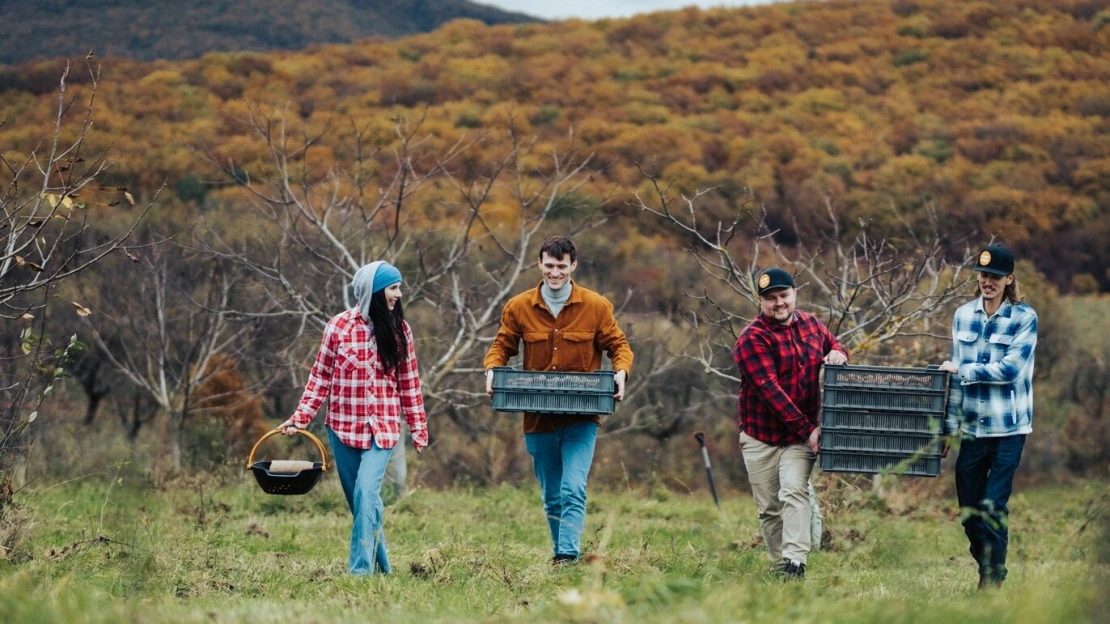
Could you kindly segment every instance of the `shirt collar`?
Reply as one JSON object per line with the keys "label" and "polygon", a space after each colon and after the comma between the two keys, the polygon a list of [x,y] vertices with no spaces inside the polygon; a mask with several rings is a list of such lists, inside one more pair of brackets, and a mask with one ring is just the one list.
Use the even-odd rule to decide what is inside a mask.
{"label": "shirt collar", "polygon": [[[1005,317],[1011,317],[1011,309],[1013,305],[1008,299],[1004,299],[995,314]],[[984,306],[984,300],[982,296],[976,299],[975,313],[981,313],[985,316],[987,316]]]}
{"label": "shirt collar", "polygon": [[372,335],[374,332],[374,325],[363,317],[360,308],[356,306],[356,307],[349,309],[347,314],[350,320],[344,333],[346,335],[350,335],[360,325],[365,326]]}

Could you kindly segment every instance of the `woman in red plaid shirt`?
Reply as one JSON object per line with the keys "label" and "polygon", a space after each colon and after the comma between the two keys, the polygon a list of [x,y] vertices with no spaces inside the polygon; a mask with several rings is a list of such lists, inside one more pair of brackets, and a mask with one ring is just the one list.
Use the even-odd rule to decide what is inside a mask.
{"label": "woman in red plaid shirt", "polygon": [[289,436],[308,425],[325,399],[329,399],[325,422],[342,488],[354,518],[350,545],[349,570],[353,574],[391,573],[382,525],[383,505],[380,492],[388,461],[400,438],[402,413],[407,423],[417,453],[428,445],[428,435],[412,332],[403,315],[400,271],[382,260],[360,268],[354,275],[353,290],[359,306],[334,316],[326,326],[322,342],[302,398],[293,416],[281,426]]}
{"label": "woman in red plaid shirt", "polygon": [[820,400],[819,374],[822,364],[840,365],[847,362],[847,352],[830,332],[814,315],[795,310],[796,293],[792,276],[781,268],[771,268],[760,272],[756,282],[762,312],[738,337],[733,353],[742,381],[739,396],[739,414],[740,446],[757,507],[764,541],[777,570],[788,578],[803,579],[811,540],[811,512],[807,485],[819,447],[820,431],[819,422]]}

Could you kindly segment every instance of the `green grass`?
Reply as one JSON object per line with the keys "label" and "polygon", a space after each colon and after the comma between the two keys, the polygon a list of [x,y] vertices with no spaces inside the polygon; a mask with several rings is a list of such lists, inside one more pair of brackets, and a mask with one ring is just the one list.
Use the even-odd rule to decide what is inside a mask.
{"label": "green grass", "polygon": [[[896,491],[889,506],[863,492],[840,489],[827,503],[835,549],[812,554],[807,582],[786,584],[766,573],[768,562],[758,544],[754,504],[746,497],[729,497],[720,513],[703,496],[591,493],[584,551],[597,556],[593,563],[553,570],[537,491],[510,487],[489,490],[417,491],[388,508],[386,526],[395,573],[392,577],[350,578],[345,569],[350,520],[334,476],[305,497],[268,497],[246,481],[205,494],[204,523],[200,525],[198,488],[180,485],[158,492],[137,484],[76,482],[33,493],[25,501],[33,517],[29,548],[35,558],[17,565],[0,562],[0,622],[361,622],[534,621],[712,622],[721,621],[883,622],[1095,622],[1095,603],[1106,592],[1106,550],[1099,551],[1093,519],[1106,504],[1107,483],[1088,482],[1019,491],[1013,498],[1011,578],[1000,592],[974,592],[975,575],[951,499]],[[101,533],[114,542],[95,541]]]}

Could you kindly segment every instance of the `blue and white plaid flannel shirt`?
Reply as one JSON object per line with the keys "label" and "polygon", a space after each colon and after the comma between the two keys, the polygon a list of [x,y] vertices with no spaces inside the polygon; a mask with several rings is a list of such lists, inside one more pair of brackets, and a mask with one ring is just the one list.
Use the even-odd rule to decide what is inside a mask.
{"label": "blue and white plaid flannel shirt", "polygon": [[1038,320],[1035,311],[1026,303],[1013,304],[1005,300],[993,316],[987,318],[981,297],[958,308],[954,314],[952,330],[953,342],[951,359],[959,368],[959,374],[952,379],[946,422],[946,433],[954,433],[959,429],[972,437],[995,437],[1030,433],[1032,429],[1033,401],[1032,384]]}

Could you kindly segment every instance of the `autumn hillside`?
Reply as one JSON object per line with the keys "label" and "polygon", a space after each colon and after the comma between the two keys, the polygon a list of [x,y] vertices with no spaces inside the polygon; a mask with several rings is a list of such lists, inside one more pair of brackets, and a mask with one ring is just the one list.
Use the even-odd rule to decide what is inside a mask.
{"label": "autumn hillside", "polygon": [[395,37],[430,31],[453,19],[474,19],[489,24],[528,22],[534,18],[466,0],[191,0],[185,3],[166,0],[74,0],[18,2],[14,0],[0,0],[0,11],[4,23],[0,27],[0,63],[13,63],[82,54],[93,48],[100,54],[148,60],[194,58],[211,51],[301,49],[316,44],[349,42],[370,37]]}
{"label": "autumn hillside", "polygon": [[[1015,0],[1009,1],[865,0],[787,3],[741,9],[685,10],[618,20],[489,26],[476,21],[455,21],[433,32],[391,42],[365,41],[298,52],[214,53],[186,62],[109,60],[104,66],[95,141],[119,156],[107,180],[149,193],[166,179],[172,191],[162,199],[176,210],[215,210],[234,203],[236,194],[190,150],[190,145],[231,161],[245,173],[262,171],[268,152],[243,121],[254,106],[312,130],[329,129],[314,149],[319,163],[351,162],[354,127],[386,128],[399,113],[426,118],[423,128],[444,145],[514,118],[518,132],[549,142],[561,138],[572,128],[605,168],[587,190],[617,214],[637,215],[622,200],[645,183],[636,164],[661,173],[681,190],[717,187],[703,202],[715,215],[735,212],[749,189],[782,229],[782,241],[807,240],[821,229],[830,208],[848,223],[894,233],[907,224],[950,232],[953,255],[970,233],[976,240],[994,234],[1032,260],[1064,291],[1110,290],[1110,3],[1102,0]],[[0,117],[8,117],[2,142],[9,155],[25,150],[40,136],[54,107],[60,61],[6,67],[0,74]],[[664,236],[652,219],[610,219],[627,246]],[[82,83],[83,68],[71,75],[71,85]]]}

